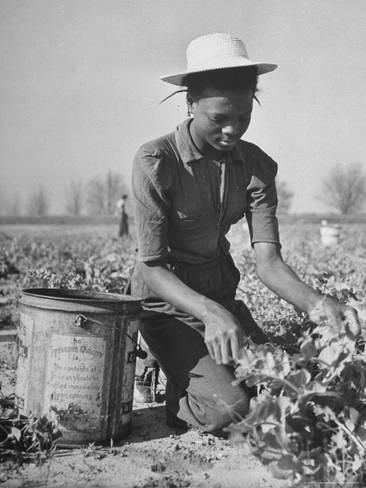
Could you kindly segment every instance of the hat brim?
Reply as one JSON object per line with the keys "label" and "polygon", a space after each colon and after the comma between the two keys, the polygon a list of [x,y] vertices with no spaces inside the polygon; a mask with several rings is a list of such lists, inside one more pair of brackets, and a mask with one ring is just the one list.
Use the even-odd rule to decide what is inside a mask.
{"label": "hat brim", "polygon": [[258,72],[258,76],[275,70],[279,66],[275,64],[264,63],[258,62],[244,62],[235,62],[235,64],[229,64],[225,66],[215,67],[203,69],[186,71],[186,72],[164,75],[160,77],[161,80],[168,83],[179,86],[185,86],[184,80],[188,75],[193,74],[203,73],[209,71],[229,69],[235,68],[256,67]]}

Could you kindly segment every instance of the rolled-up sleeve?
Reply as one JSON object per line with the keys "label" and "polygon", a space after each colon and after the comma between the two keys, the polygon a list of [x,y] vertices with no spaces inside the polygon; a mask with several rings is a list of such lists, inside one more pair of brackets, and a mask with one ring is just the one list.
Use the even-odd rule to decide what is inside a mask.
{"label": "rolled-up sleeve", "polygon": [[132,175],[132,189],[134,204],[135,222],[136,234],[138,249],[138,260],[143,262],[160,261],[165,261],[168,251],[168,220],[167,215],[169,206],[169,202],[166,195],[166,191],[169,178],[162,156],[155,150],[147,148],[143,146],[137,153],[134,160]]}
{"label": "rolled-up sleeve", "polygon": [[280,243],[278,221],[276,216],[277,204],[278,203],[275,179],[277,172],[277,164],[269,156],[256,146],[253,146],[251,161],[251,176],[249,184],[247,188],[247,207],[246,216],[248,223],[252,244],[260,242]]}

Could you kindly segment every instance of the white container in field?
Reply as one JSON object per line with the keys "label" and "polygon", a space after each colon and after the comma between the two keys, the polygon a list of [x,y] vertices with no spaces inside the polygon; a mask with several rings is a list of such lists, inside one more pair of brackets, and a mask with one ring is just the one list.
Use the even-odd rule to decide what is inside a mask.
{"label": "white container in field", "polygon": [[338,244],[340,239],[340,226],[338,225],[331,225],[326,222],[328,221],[322,221],[321,224],[320,230],[321,244],[324,246],[333,246]]}

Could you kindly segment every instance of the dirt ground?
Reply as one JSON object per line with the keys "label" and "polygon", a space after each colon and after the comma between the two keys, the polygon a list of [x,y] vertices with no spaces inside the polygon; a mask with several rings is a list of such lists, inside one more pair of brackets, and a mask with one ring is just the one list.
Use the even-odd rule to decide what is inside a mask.
{"label": "dirt ground", "polygon": [[[268,470],[259,463],[249,452],[244,440],[227,439],[209,434],[204,434],[194,429],[185,432],[168,427],[165,423],[164,403],[145,403],[136,397],[132,417],[132,433],[117,446],[109,447],[90,446],[86,448],[72,449],[57,449],[52,457],[39,467],[35,463],[25,464],[20,467],[13,462],[4,462],[0,468],[0,488],[36,488],[40,487],[55,488],[217,488],[281,488],[289,485],[284,481],[275,480]],[[11,393],[14,383],[14,370],[2,369],[0,375],[4,395]]]}

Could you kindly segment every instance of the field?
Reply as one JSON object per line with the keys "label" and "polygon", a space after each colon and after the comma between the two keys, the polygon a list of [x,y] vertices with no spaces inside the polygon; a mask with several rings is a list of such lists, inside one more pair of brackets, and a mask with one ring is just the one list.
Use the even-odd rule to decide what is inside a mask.
{"label": "field", "polygon": [[[194,430],[183,433],[172,430],[164,424],[163,405],[158,403],[145,404],[136,397],[133,418],[133,432],[121,445],[108,448],[89,447],[68,452],[56,451],[52,457],[40,466],[34,461],[19,465],[11,456],[4,462],[0,479],[0,486],[28,488],[42,486],[53,487],[154,488],[251,488],[258,487],[271,488],[288,486],[287,481],[274,479],[273,473],[251,454],[241,432],[229,439],[201,434]],[[117,228],[113,225],[1,225],[0,234],[0,331],[18,327],[18,301],[24,288],[65,287],[121,293],[125,289],[134,263],[135,251],[134,238],[120,242],[116,237]],[[363,305],[365,301],[366,283],[366,224],[342,224],[340,243],[333,247],[321,246],[318,224],[295,223],[281,226],[283,257],[305,282],[344,301]],[[242,276],[238,294],[247,304],[256,320],[271,334],[280,337],[284,344],[295,344],[301,321],[293,308],[276,297],[256,279],[254,255],[248,243],[248,235],[239,224],[230,233],[233,256]],[[5,353],[0,363],[0,378],[3,398],[14,392],[15,379],[14,362],[10,352]]]}

